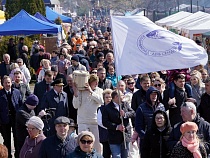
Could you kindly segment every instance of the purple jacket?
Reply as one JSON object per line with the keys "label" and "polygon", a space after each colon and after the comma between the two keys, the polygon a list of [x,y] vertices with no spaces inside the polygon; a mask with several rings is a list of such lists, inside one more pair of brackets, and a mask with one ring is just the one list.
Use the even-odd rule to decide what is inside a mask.
{"label": "purple jacket", "polygon": [[26,137],[24,144],[21,149],[19,156],[21,158],[38,158],[39,152],[42,142],[46,137],[43,134],[39,134],[38,137],[37,137],[33,139],[29,137]]}

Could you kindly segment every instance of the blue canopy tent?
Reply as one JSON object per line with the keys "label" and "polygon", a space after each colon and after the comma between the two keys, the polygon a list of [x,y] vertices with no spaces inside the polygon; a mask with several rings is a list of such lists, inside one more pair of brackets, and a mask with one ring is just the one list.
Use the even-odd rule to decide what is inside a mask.
{"label": "blue canopy tent", "polygon": [[23,9],[13,17],[4,23],[0,25],[0,35],[29,35],[36,34],[53,33],[57,33],[61,32],[62,28],[60,25],[51,24],[38,19],[33,16],[29,14],[24,10]]}
{"label": "blue canopy tent", "polygon": [[37,13],[33,16],[36,17],[36,18],[41,20],[47,22],[48,22],[52,24],[56,24],[55,23],[49,20],[44,16],[40,13],[39,12],[35,12]]}
{"label": "blue canopy tent", "polygon": [[59,16],[63,22],[70,23],[72,22],[72,19],[71,18],[58,13],[52,10],[50,7],[46,6],[46,15],[47,19],[52,20],[50,21],[55,21],[55,18],[56,20]]}

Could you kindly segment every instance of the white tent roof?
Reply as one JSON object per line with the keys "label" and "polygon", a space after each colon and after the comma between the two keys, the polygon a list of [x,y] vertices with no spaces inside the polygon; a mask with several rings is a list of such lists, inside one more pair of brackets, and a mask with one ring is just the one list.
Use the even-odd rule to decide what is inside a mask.
{"label": "white tent roof", "polygon": [[200,12],[197,12],[177,22],[172,24],[169,24],[169,28],[173,28],[178,30],[182,30],[180,29],[188,26],[189,26],[189,25],[201,22],[204,20],[205,22],[205,19],[208,19],[210,14],[199,11]]}
{"label": "white tent roof", "polygon": [[181,11],[179,12],[174,14],[159,20],[155,22],[157,25],[162,26],[166,26],[170,24],[172,24],[191,15],[192,15],[192,13]]}
{"label": "white tent roof", "polygon": [[205,33],[210,31],[210,18],[209,20],[203,23],[200,23],[200,25],[196,25],[191,27],[184,28],[183,31],[192,39],[193,38],[193,34],[200,34]]}
{"label": "white tent roof", "polygon": [[140,16],[138,15],[143,15],[144,17],[144,11],[142,11],[136,14],[134,15]]}

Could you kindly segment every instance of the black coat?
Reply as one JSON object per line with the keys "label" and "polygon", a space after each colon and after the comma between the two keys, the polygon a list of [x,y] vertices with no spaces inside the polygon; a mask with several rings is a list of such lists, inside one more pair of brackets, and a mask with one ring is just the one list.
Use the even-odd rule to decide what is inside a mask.
{"label": "black coat", "polygon": [[[210,145],[210,124],[207,122],[197,114],[197,115],[193,121],[194,122],[196,123],[198,127],[198,131],[197,134],[200,140],[201,139],[203,141],[207,150],[207,153],[209,153]],[[180,139],[181,135],[182,135],[180,131],[180,127],[183,122],[184,124],[183,120],[182,122],[178,123],[174,126],[167,142],[167,145],[170,151],[172,151],[173,148]]]}
{"label": "black coat", "polygon": [[210,123],[210,113],[209,115],[210,107],[210,96],[206,93],[204,93],[201,98],[201,102],[199,107],[198,108],[198,112],[199,112],[201,117],[203,117],[206,121]]}
{"label": "black coat", "polygon": [[40,113],[41,108],[41,102],[45,93],[46,93],[47,87],[47,85],[45,79],[42,79],[44,80],[40,82],[35,84],[34,90],[34,94],[38,97],[39,101],[39,103],[36,108],[35,111],[35,112],[37,116],[39,111]]}
{"label": "black coat", "polygon": [[31,118],[29,117],[35,116],[35,114],[33,110],[29,110],[26,106],[25,103],[24,105],[20,107],[16,114],[16,131],[18,146],[21,150],[22,145],[23,146],[25,139],[28,135],[28,133],[26,129],[26,122]]}
{"label": "black coat", "polygon": [[74,151],[77,146],[76,140],[72,137],[67,137],[65,141],[63,141],[56,136],[58,135],[53,135],[53,136],[46,138],[42,143],[41,147],[39,151],[39,157],[37,158],[66,158],[66,156],[70,154],[70,153]]}
{"label": "black coat", "polygon": [[[187,148],[183,146],[181,142],[178,142],[174,148],[170,157],[171,158],[191,158],[195,157],[193,155]],[[205,148],[201,142],[199,145],[199,150],[201,154],[202,158],[207,158],[207,154]]]}
{"label": "black coat", "polygon": [[[107,105],[106,105],[102,115],[102,122],[105,127],[107,127],[108,131],[109,143],[112,144],[120,144],[124,141],[123,137],[123,133],[121,131],[117,130],[116,131],[117,126],[121,124],[120,112],[118,110],[115,106],[113,102],[111,102]],[[131,118],[135,116],[135,112],[134,111],[129,105],[127,102],[123,102],[122,105],[122,109],[126,114],[126,118],[123,118],[123,122],[125,127],[125,133],[126,141],[129,142],[131,137],[131,127],[129,122],[129,118]]]}
{"label": "black coat", "polygon": [[166,121],[165,126],[166,126],[164,130],[163,131],[159,131],[156,125],[155,121],[155,117],[158,112],[159,114],[159,111],[158,111],[154,113],[153,118],[152,124],[152,128],[146,132],[144,139],[143,144],[141,155],[141,158],[168,158],[169,156],[167,148],[167,146],[166,142],[168,138],[171,131],[171,127],[170,127],[167,114],[164,112],[162,112]]}
{"label": "black coat", "polygon": [[169,90],[165,90],[164,92],[163,103],[165,107],[166,110],[170,109],[169,110],[169,118],[171,126],[173,126],[177,123],[181,121],[182,121],[181,112],[180,113],[181,106],[183,103],[187,101],[187,93],[183,90],[180,89],[176,87],[175,90],[174,94],[176,101],[176,106],[178,107],[174,108],[169,108],[168,102],[169,100]]}
{"label": "black coat", "polygon": [[76,124],[77,122],[77,108],[76,110],[73,106],[73,102],[71,101],[73,101],[73,97],[74,93],[72,88],[71,88],[67,85],[68,86],[64,87],[63,91],[67,93],[68,101],[69,113],[69,117],[73,119]]}
{"label": "black coat", "polygon": [[[8,102],[7,95],[5,89],[1,89],[3,90],[0,90],[0,124],[7,124],[11,121],[10,118],[9,112],[10,110],[8,106]],[[18,110],[22,105],[22,97],[19,90],[18,90],[14,88],[12,88],[11,91],[12,97],[11,95],[12,106],[13,106],[15,110],[15,113],[14,118],[16,115],[16,111],[18,111]]]}

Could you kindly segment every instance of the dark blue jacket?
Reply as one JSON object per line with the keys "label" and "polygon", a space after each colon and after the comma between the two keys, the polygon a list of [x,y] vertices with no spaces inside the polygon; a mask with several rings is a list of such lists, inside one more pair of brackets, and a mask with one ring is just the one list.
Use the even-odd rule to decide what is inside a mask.
{"label": "dark blue jacket", "polygon": [[[65,92],[61,92],[63,93],[63,97],[66,99],[66,103],[63,102],[65,101],[59,101],[59,98],[55,92],[54,89],[51,89],[51,90],[45,93],[42,100],[41,101],[41,110],[50,109],[52,109],[52,111],[54,111],[54,115],[49,121],[48,119],[49,123],[48,121],[50,127],[50,131],[47,136],[55,134],[54,121],[57,117],[62,116],[68,117],[68,101],[67,94]],[[53,109],[51,108],[54,108],[54,110]]]}
{"label": "dark blue jacket", "polygon": [[[139,135],[141,139],[143,139],[146,131],[151,128],[152,121],[152,117],[154,113],[156,107],[159,101],[160,96],[160,92],[155,88],[153,87],[151,87],[147,90],[146,95],[146,102],[142,103],[138,108],[136,112],[135,125],[135,129]],[[156,103],[153,107],[150,98],[150,94],[153,92],[158,92],[156,93],[158,94]]]}
{"label": "dark blue jacket", "polygon": [[[206,144],[205,146],[207,150],[208,155],[210,152],[209,153],[210,145],[210,124],[197,114],[197,115],[193,121],[194,122],[196,123],[198,127],[198,131],[197,134],[200,140],[205,144]],[[180,126],[181,126],[183,122],[184,123],[183,121],[178,123],[173,127],[171,134],[170,132],[170,134],[169,138],[167,142],[167,145],[170,151],[172,151],[174,146],[175,146],[180,139],[181,135],[182,135],[180,131]]]}
{"label": "dark blue jacket", "polygon": [[[98,126],[99,134],[99,139],[101,143],[103,142],[107,142],[108,140],[108,130],[100,126]],[[103,115],[103,112],[105,108],[105,105],[103,105],[97,109],[100,110],[102,115]]]}
{"label": "dark blue jacket", "polygon": [[[116,107],[115,106],[113,102],[111,102],[107,105],[106,105],[102,115],[102,123],[106,128],[107,126],[108,131],[109,143],[112,144],[120,144],[124,141],[122,132],[118,130],[116,130],[117,126],[121,124],[122,122],[120,117],[120,113]],[[126,114],[126,118],[123,118],[123,123],[125,127],[125,138],[127,142],[129,142],[131,137],[131,127],[129,122],[129,118],[131,118],[135,116],[135,112],[134,111],[127,102],[122,102],[122,109],[125,113]]]}
{"label": "dark blue jacket", "polygon": [[94,148],[93,151],[90,153],[89,154],[82,151],[79,146],[77,147],[76,148],[74,152],[69,154],[66,158],[103,158],[103,155],[102,157],[99,153],[98,154]]}
{"label": "dark blue jacket", "polygon": [[53,136],[46,138],[42,143],[39,153],[39,158],[66,158],[66,156],[73,152],[75,149],[77,145],[76,140],[72,137],[67,137],[65,141],[63,142],[62,140],[57,137],[57,135],[53,135]]}
{"label": "dark blue jacket", "polygon": [[47,88],[47,85],[45,79],[42,79],[44,80],[40,82],[35,84],[34,90],[34,94],[38,97],[39,101],[39,103],[36,108],[35,111],[35,112],[37,116],[39,111],[40,113],[41,108],[41,101],[43,97],[46,92]]}
{"label": "dark blue jacket", "polygon": [[[8,124],[10,120],[9,115],[8,102],[5,89],[1,89],[3,90],[0,90],[0,124]],[[22,98],[19,90],[18,90],[14,88],[11,89],[12,98],[11,96],[12,104],[14,107],[16,111],[22,106]]]}

